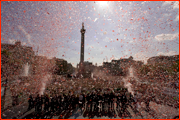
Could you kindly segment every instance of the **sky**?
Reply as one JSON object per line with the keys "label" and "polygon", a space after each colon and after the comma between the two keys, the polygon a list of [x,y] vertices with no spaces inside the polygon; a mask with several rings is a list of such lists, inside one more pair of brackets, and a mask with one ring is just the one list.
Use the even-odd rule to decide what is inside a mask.
{"label": "sky", "polygon": [[70,63],[75,67],[80,61],[80,47],[81,35],[80,30],[82,27],[82,22],[84,22],[84,28],[86,29],[85,38],[85,56],[84,60],[100,66],[104,62],[113,60],[117,60],[121,58],[127,58],[131,56],[136,60],[140,60],[146,63],[147,59],[154,56],[163,55],[179,55],[179,1],[121,1],[123,2],[115,1],[1,1],[1,43],[6,43],[13,44],[17,41],[21,41],[23,46],[32,46],[34,51],[38,51],[38,55],[46,56],[49,58],[55,57],[67,60]]}

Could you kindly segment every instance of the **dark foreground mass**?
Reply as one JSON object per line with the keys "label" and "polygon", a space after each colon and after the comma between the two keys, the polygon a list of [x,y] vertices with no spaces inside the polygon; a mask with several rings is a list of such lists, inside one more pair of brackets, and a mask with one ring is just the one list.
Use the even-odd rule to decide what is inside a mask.
{"label": "dark foreground mass", "polygon": [[[116,118],[120,119],[121,118],[134,119],[138,118],[139,119],[153,119],[164,118],[164,116],[163,115],[159,113],[158,109],[168,109],[167,106],[160,106],[156,104],[153,98],[154,97],[148,97],[143,101],[139,102],[135,94],[134,98],[126,89],[123,89],[113,92],[109,90],[105,91],[103,94],[101,90],[94,90],[93,92],[86,94],[81,94],[78,96],[76,96],[72,94],[52,95],[52,97],[48,97],[48,95],[42,96],[37,95],[37,96],[33,101],[33,99],[30,95],[28,102],[29,103],[28,110],[22,114],[18,116],[17,116],[13,118],[26,119],[69,119],[67,118],[74,119],[84,119],[93,118],[98,119],[105,118],[103,119],[110,118]],[[172,107],[168,110],[172,109],[171,113],[166,114],[167,118],[173,118],[178,117],[178,114],[173,113],[175,111]],[[167,115],[170,114],[172,115]]]}

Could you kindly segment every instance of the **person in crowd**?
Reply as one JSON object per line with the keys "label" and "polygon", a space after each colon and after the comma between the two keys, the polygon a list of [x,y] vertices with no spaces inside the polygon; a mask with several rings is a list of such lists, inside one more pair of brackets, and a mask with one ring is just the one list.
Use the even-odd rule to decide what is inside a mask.
{"label": "person in crowd", "polygon": [[104,111],[105,107],[105,98],[106,100],[105,96],[105,92],[103,90],[102,95],[102,111]]}
{"label": "person in crowd", "polygon": [[58,109],[58,99],[57,95],[54,95],[54,108],[56,112]]}
{"label": "person in crowd", "polygon": [[15,105],[18,105],[19,103],[19,98],[18,100],[19,95],[17,94],[16,93],[15,100]]}
{"label": "person in crowd", "polygon": [[75,95],[73,94],[71,99],[72,109],[75,109],[76,106],[75,101]]}
{"label": "person in crowd", "polygon": [[45,112],[49,111],[49,98],[47,94],[46,93],[44,100],[45,98],[44,106],[44,110]]}
{"label": "person in crowd", "polygon": [[31,94],[28,99],[29,107],[28,105],[28,110],[31,110],[33,107],[33,99]]}
{"label": "person in crowd", "polygon": [[41,97],[43,96],[39,97],[39,112],[43,111],[42,110],[43,101],[43,97]]}
{"label": "person in crowd", "polygon": [[98,103],[99,101],[99,106],[98,106],[100,110],[100,112],[102,112],[102,108],[103,96],[102,95],[104,94],[100,93],[98,94],[101,94],[99,95],[99,99]]}
{"label": "person in crowd", "polygon": [[83,95],[81,93],[79,96],[79,107],[81,111],[82,114],[83,101]]}
{"label": "person in crowd", "polygon": [[120,98],[120,93],[118,93],[116,97],[116,101],[117,105],[116,108],[118,112],[120,108],[121,96]]}
{"label": "person in crowd", "polygon": [[125,94],[125,92],[122,97],[122,108],[123,114],[125,112],[127,105],[127,98]]}
{"label": "person in crowd", "polygon": [[91,91],[90,98],[90,111],[92,111],[93,105],[93,96],[94,96],[92,92]]}
{"label": "person in crowd", "polygon": [[130,106],[131,106],[131,105],[133,101],[133,97],[132,93],[130,93],[130,97],[129,102],[128,102]]}
{"label": "person in crowd", "polygon": [[96,105],[97,101],[96,97],[97,98],[96,96],[96,92],[94,90],[92,98],[93,103],[92,103],[94,107],[93,111],[96,112],[97,108],[97,103]]}
{"label": "person in crowd", "polygon": [[64,110],[67,110],[68,108],[68,97],[65,93],[63,96],[64,96]]}
{"label": "person in crowd", "polygon": [[100,110],[100,93],[97,93],[96,100],[97,112],[99,108]]}
{"label": "person in crowd", "polygon": [[133,99],[133,104],[135,108],[136,110],[137,108],[137,101],[138,103],[137,97],[137,93],[135,93]]}
{"label": "person in crowd", "polygon": [[150,101],[150,96],[146,96],[145,100],[146,110],[147,111],[151,110],[150,109],[149,105]]}
{"label": "person in crowd", "polygon": [[87,102],[87,108],[86,106],[87,111],[90,111],[91,109],[91,98],[90,93],[88,93],[86,98]]}
{"label": "person in crowd", "polygon": [[39,112],[40,106],[40,98],[38,93],[35,99],[35,111],[38,112]]}
{"label": "person in crowd", "polygon": [[54,96],[52,97],[51,95],[50,100],[51,101],[50,104],[51,108],[50,109],[51,112],[54,112],[54,105],[55,103]]}
{"label": "person in crowd", "polygon": [[114,101],[114,93],[112,91],[110,94],[110,106],[111,110],[114,109],[114,103],[113,105]]}
{"label": "person in crowd", "polygon": [[107,113],[106,107],[107,109],[108,106],[108,102],[109,100],[107,91],[106,90],[104,97],[105,98],[104,103],[104,108]]}
{"label": "person in crowd", "polygon": [[111,94],[109,93],[107,94],[108,104],[108,109],[110,112],[111,108]]}
{"label": "person in crowd", "polygon": [[83,93],[83,110],[85,108],[86,104],[86,93]]}
{"label": "person in crowd", "polygon": [[68,108],[72,108],[72,96],[69,91],[68,98]]}
{"label": "person in crowd", "polygon": [[75,98],[75,108],[77,111],[79,102],[79,97],[76,93]]}

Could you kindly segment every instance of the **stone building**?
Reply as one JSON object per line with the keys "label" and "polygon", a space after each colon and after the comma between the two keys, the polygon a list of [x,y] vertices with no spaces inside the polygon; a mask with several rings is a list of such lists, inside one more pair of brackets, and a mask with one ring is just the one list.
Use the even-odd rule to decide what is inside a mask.
{"label": "stone building", "polygon": [[142,62],[133,60],[133,58],[131,55],[129,58],[125,58],[117,60],[113,60],[110,62],[103,62],[103,67],[105,71],[105,73],[110,73],[112,75],[125,75],[128,71],[128,70],[131,66],[138,67],[136,66],[141,66],[143,63]]}
{"label": "stone building", "polygon": [[[22,46],[20,41],[18,41],[13,45],[14,44],[9,44],[1,43],[1,70],[2,76],[0,77],[7,77],[11,75],[11,76],[14,75],[22,75],[24,70],[25,69],[23,69],[26,64],[29,64],[27,65],[32,66],[31,65],[34,60],[34,58],[35,54],[32,48],[33,47],[23,46]],[[31,72],[32,67],[28,68],[30,69]]]}
{"label": "stone building", "polygon": [[55,57],[51,59],[53,60],[52,61],[56,62],[55,63],[54,69],[54,73],[59,75],[68,74],[72,74],[74,72],[74,68],[70,62],[69,64],[66,60],[62,59],[60,59]]}
{"label": "stone building", "polygon": [[179,61],[179,55],[175,55],[171,56],[158,56],[152,57],[147,60],[147,63],[152,65],[161,64],[165,64],[169,66],[171,66],[172,63],[178,61]]}

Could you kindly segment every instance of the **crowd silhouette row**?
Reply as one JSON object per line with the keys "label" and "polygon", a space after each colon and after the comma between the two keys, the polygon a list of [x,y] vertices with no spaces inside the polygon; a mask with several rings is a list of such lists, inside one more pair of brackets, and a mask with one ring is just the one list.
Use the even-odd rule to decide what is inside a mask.
{"label": "crowd silhouette row", "polygon": [[[70,112],[69,117],[72,115],[73,111],[76,111],[78,108],[85,118],[88,115],[89,118],[95,115],[96,113],[96,115],[101,117],[103,115],[107,113],[111,113],[112,116],[116,117],[116,115],[115,108],[117,112],[118,110],[119,116],[125,116],[126,111],[128,104],[132,109],[137,110],[136,104],[137,102],[137,98],[127,91],[127,89],[123,89],[115,92],[113,91],[107,91],[103,92],[100,90],[94,90],[93,92],[85,94],[86,93],[82,93],[78,95],[75,95],[70,92],[67,94],[63,94],[59,95],[55,94],[51,96],[45,95],[41,95],[41,97],[38,93],[35,99],[30,95],[28,100],[29,104],[28,110],[30,110],[35,107],[35,112],[39,113],[42,112],[49,112],[53,113],[57,112],[68,111]],[[150,99],[145,100],[147,110],[149,109],[149,105]],[[64,117],[62,113],[60,117]]]}

